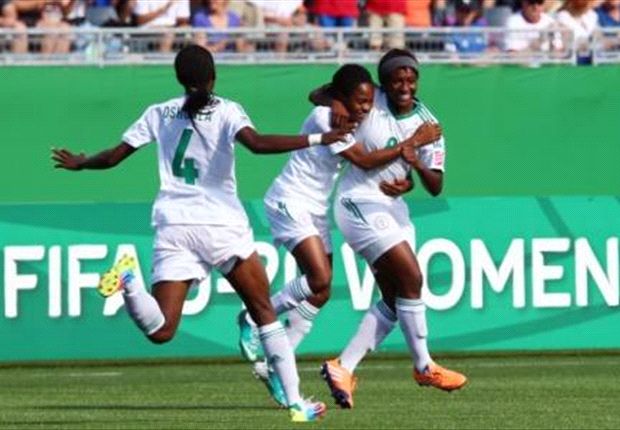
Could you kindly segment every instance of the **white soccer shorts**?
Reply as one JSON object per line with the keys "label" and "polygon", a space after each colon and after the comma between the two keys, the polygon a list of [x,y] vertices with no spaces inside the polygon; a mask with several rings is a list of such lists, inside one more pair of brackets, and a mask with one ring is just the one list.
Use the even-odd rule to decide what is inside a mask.
{"label": "white soccer shorts", "polygon": [[311,236],[319,236],[323,243],[328,254],[332,254],[332,246],[329,221],[326,215],[319,215],[313,214],[301,204],[292,200],[274,201],[266,199],[264,203],[266,213],[270,226],[270,230],[276,246],[282,245],[290,252],[301,242]]}
{"label": "white soccer shorts", "polygon": [[396,245],[404,241],[408,242],[411,248],[415,253],[415,228],[410,220],[407,206],[400,198],[389,202],[364,202],[340,196],[335,203],[334,208],[336,222],[345,240],[355,252],[359,254],[371,265],[382,255]]}
{"label": "white soccer shorts", "polygon": [[231,271],[238,259],[247,259],[256,249],[252,230],[249,225],[228,226],[218,225],[169,225],[156,228],[152,269],[152,283],[193,279],[201,280],[207,277],[214,267],[224,275]]}

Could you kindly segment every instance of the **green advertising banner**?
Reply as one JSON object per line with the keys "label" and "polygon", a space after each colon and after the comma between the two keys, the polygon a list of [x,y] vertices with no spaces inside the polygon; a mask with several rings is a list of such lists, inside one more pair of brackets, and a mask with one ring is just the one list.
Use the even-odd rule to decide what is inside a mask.
{"label": "green advertising banner", "polygon": [[[617,167],[620,156],[620,92],[610,90],[620,85],[620,68],[556,67],[533,69],[503,67],[467,68],[433,66],[422,69],[420,96],[441,120],[449,149],[445,191],[441,198],[428,198],[419,186],[407,197],[417,232],[417,253],[425,275],[431,350],[438,351],[598,349],[620,348],[619,280],[620,182]],[[125,251],[139,257],[141,281],[150,284],[151,243],[150,206],[158,186],[154,147],[143,149],[116,169],[103,172],[63,172],[54,170],[49,159],[51,145],[92,152],[117,143],[123,131],[150,104],[179,94],[170,67],[123,67],[115,68],[0,68],[0,116],[2,123],[5,161],[0,177],[0,283],[0,362],[77,359],[114,359],[168,357],[225,357],[238,355],[235,317],[242,303],[217,272],[191,292],[177,338],[162,347],[150,344],[126,316],[120,295],[104,300],[94,291],[101,272]],[[306,101],[308,91],[329,80],[336,66],[219,67],[217,93],[243,103],[259,130],[295,133],[311,108]],[[331,355],[343,348],[367,308],[379,297],[368,266],[353,254],[335,229],[333,294],[299,352]],[[238,148],[237,170],[240,192],[254,229],[259,253],[263,256],[274,291],[297,273],[292,257],[271,244],[261,198],[287,156],[259,156]],[[398,329],[382,344],[382,351],[406,351],[406,346]]]}
{"label": "green advertising banner", "polygon": [[[430,343],[433,350],[452,351],[619,348],[619,249],[620,199],[607,197],[558,197],[554,198],[459,198],[419,201],[411,204],[417,230],[417,252],[426,281],[425,299],[429,307]],[[184,309],[185,316],[176,340],[165,347],[149,345],[125,314],[120,294],[104,300],[95,291],[99,273],[125,252],[138,256],[142,281],[149,283],[151,232],[147,225],[149,205],[141,204],[7,206],[0,209],[4,289],[2,300],[1,341],[0,360],[14,360],[86,358],[90,359],[177,356],[235,356],[237,336],[235,318],[241,303],[225,280],[216,274],[196,288]],[[379,297],[368,266],[355,256],[335,229],[333,298],[319,316],[312,332],[301,346],[300,352],[325,353],[341,350],[364,312]],[[257,247],[275,287],[297,275],[294,260],[271,244],[260,201],[248,201],[247,206],[256,230]],[[393,333],[383,345],[383,350],[404,350],[405,346],[401,333]]]}

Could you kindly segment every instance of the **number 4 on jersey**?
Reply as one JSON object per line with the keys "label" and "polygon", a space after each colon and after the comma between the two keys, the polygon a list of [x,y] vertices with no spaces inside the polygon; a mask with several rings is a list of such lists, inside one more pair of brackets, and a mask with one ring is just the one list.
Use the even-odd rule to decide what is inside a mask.
{"label": "number 4 on jersey", "polygon": [[190,158],[183,158],[188,147],[193,131],[192,129],[185,129],[182,133],[176,150],[174,156],[172,164],[173,175],[184,179],[187,184],[195,184],[195,181],[198,176],[198,171],[194,166],[194,159]]}

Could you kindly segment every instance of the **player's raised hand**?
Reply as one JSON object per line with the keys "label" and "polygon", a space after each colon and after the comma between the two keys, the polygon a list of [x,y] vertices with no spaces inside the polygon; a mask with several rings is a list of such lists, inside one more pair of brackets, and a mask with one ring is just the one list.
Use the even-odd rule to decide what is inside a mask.
{"label": "player's raised hand", "polygon": [[441,138],[442,132],[441,126],[439,124],[432,122],[425,122],[419,127],[412,136],[407,139],[406,146],[411,145],[417,148],[434,142]]}
{"label": "player's raised hand", "polygon": [[84,153],[75,154],[63,148],[58,149],[56,148],[52,148],[52,153],[51,158],[55,163],[54,168],[60,168],[70,170],[81,170],[86,157]]}
{"label": "player's raised hand", "polygon": [[346,135],[351,133],[357,125],[357,123],[351,122],[346,122],[343,127],[335,128],[327,132],[322,134],[321,144],[325,145],[335,143],[335,142],[344,140]]}
{"label": "player's raised hand", "polygon": [[414,181],[410,178],[404,178],[402,179],[395,179],[393,182],[383,181],[380,184],[380,188],[383,193],[389,196],[393,197],[397,197],[408,192],[412,190],[414,186]]}

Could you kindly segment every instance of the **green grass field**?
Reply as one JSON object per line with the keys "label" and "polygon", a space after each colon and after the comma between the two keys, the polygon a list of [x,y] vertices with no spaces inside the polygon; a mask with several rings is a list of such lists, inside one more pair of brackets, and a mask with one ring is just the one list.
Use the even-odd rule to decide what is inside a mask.
{"label": "green grass field", "polygon": [[[462,391],[449,394],[415,385],[410,377],[410,362],[405,358],[369,359],[358,369],[359,383],[354,410],[340,410],[333,406],[325,385],[318,375],[319,361],[302,361],[299,366],[305,394],[313,395],[329,403],[328,416],[318,424],[299,424],[300,427],[343,428],[525,428],[620,428],[618,401],[620,397],[620,357],[616,355],[518,356],[505,357],[445,358],[441,363],[464,371],[470,378],[470,384]],[[0,428],[90,429],[115,428],[183,429],[204,428],[291,428],[287,414],[273,406],[261,384],[253,379],[248,365],[239,363],[217,364],[210,363],[188,364],[159,364],[104,366],[12,367],[0,368]]]}

